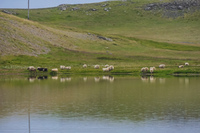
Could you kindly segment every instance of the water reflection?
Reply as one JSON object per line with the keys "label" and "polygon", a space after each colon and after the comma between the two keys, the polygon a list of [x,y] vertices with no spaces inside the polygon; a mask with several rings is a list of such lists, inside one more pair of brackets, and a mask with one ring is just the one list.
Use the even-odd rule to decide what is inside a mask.
{"label": "water reflection", "polygon": [[159,81],[161,84],[165,84],[166,79],[164,78],[159,78]]}
{"label": "water reflection", "polygon": [[28,78],[29,82],[34,82],[36,80],[36,76],[32,76]]}
{"label": "water reflection", "polygon": [[[114,78],[115,80],[114,76],[110,76],[110,75],[108,76],[102,76],[102,78],[99,76],[94,77],[94,81],[96,82],[100,82],[101,80],[103,81],[107,80],[106,81],[114,82]],[[51,79],[56,80],[60,80],[60,82],[71,82],[72,80],[72,78],[70,76],[64,77],[63,76],[59,77],[58,75],[53,75],[55,76],[50,76]],[[29,82],[34,82],[36,80],[40,80],[38,81],[43,80],[49,79],[48,78],[48,76],[31,76],[29,77],[28,78]],[[86,82],[88,81],[88,77],[83,77],[83,81]]]}
{"label": "water reflection", "polygon": [[112,82],[114,81],[114,77],[112,76],[103,76],[102,79],[105,80]]}
{"label": "water reflection", "polygon": [[150,76],[150,83],[155,83],[156,82],[156,78],[152,76]]}
{"label": "water reflection", "polygon": [[99,82],[100,81],[100,77],[94,77],[95,82]]}
{"label": "water reflection", "polygon": [[58,76],[52,76],[51,78],[54,80],[58,80]]}
{"label": "water reflection", "polygon": [[70,77],[61,77],[60,80],[60,82],[67,82],[65,81],[69,82],[73,79]]}
{"label": "water reflection", "polygon": [[[61,76],[55,76],[47,78],[44,80],[39,80],[38,77],[28,77],[36,82],[29,83],[26,78],[15,80],[0,79],[0,132],[9,132],[10,129],[14,129],[15,133],[26,132],[28,127],[28,113],[30,113],[30,129],[34,132],[68,132],[72,131],[79,132],[95,132],[94,128],[100,132],[115,133],[117,128],[120,132],[134,132],[136,128],[138,132],[143,133],[148,132],[150,128],[158,130],[161,132],[169,132],[200,131],[200,92],[199,85],[200,87],[199,77],[180,77],[164,78],[148,76],[146,77],[133,77],[103,76],[99,77],[87,76],[83,76],[77,77],[69,75],[65,77]],[[70,80],[70,84],[66,82]],[[111,83],[108,81],[116,81]],[[94,81],[96,77],[97,82]],[[180,128],[185,130],[179,130]],[[156,130],[150,130],[153,132]]]}
{"label": "water reflection", "polygon": [[31,76],[29,77],[28,78],[29,82],[34,82],[37,78],[37,80],[41,80],[48,79],[48,76]]}
{"label": "water reflection", "polygon": [[83,77],[83,81],[86,82],[88,78],[87,77]]}
{"label": "water reflection", "polygon": [[154,83],[159,82],[161,84],[165,84],[166,80],[166,78],[159,77],[155,77],[151,75],[152,76],[142,76],[141,78],[142,82],[147,83]]}

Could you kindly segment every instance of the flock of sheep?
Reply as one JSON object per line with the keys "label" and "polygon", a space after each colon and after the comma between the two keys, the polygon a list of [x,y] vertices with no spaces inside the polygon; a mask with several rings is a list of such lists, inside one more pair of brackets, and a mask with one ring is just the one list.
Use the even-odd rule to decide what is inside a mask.
{"label": "flock of sheep", "polygon": [[[36,73],[36,70],[44,72],[47,72],[48,70],[47,68],[43,68],[39,67],[36,69],[35,67],[31,66],[29,66],[27,70],[32,71],[30,72],[34,72],[35,71]],[[142,73],[150,71],[150,73],[152,73],[157,69],[154,67],[149,67],[151,68],[146,67],[142,67],[141,70],[141,72],[144,72]],[[112,65],[105,65],[103,69],[102,67],[103,72],[110,72],[108,71],[114,70],[114,66]],[[60,65],[60,69],[63,70],[71,70],[71,66],[68,66]],[[58,68],[54,68],[50,70],[53,72],[58,72]],[[165,64],[161,64],[160,63],[159,68],[165,68]],[[100,67],[100,65],[94,65],[94,69],[99,69]],[[88,67],[86,63],[85,65],[84,63],[83,68],[87,68]],[[182,68],[184,67],[184,65],[180,65],[177,67]],[[189,66],[189,63],[187,62],[186,61],[185,66]]]}
{"label": "flock of sheep", "polygon": [[[157,69],[154,67],[150,67],[150,69],[147,67],[142,67],[141,70],[141,72],[148,72],[149,69],[150,73],[152,73]],[[160,63],[159,68],[165,68],[165,64],[161,64]],[[183,68],[184,66],[185,65],[179,65],[178,68]],[[189,65],[188,61],[187,63],[186,61],[185,66],[190,66]]]}
{"label": "flock of sheep", "polygon": [[[26,69],[29,70],[31,72],[36,72],[38,70],[39,71],[47,72],[49,70],[46,68],[38,67],[37,69],[33,66],[30,66]],[[105,65],[103,69],[102,67],[103,72],[108,72],[112,70],[114,70],[114,66],[112,65]],[[60,65],[60,69],[63,70],[71,70],[71,66],[68,66]],[[54,68],[50,70],[53,72],[58,72],[58,68]],[[100,67],[100,65],[94,65],[94,69],[99,69]],[[87,64],[85,64],[84,63],[83,68],[87,68]]]}

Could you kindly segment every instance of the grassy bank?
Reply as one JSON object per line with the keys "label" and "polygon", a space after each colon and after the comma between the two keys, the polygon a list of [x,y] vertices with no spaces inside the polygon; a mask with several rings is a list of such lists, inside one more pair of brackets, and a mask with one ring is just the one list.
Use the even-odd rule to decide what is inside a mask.
{"label": "grassy bank", "polygon": [[[145,6],[151,2],[146,0],[142,1],[134,0],[124,2],[114,1],[99,3],[75,5],[66,5],[66,10],[60,10],[60,7],[41,9],[32,9],[30,12],[30,20],[27,20],[27,10],[15,9],[9,9],[9,11],[16,12],[16,16],[0,13],[0,37],[1,41],[0,50],[0,74],[16,73],[31,74],[26,70],[28,66],[42,67],[46,67],[50,69],[60,67],[60,65],[71,66],[72,70],[59,70],[59,74],[104,74],[108,75],[117,74],[147,75],[151,75],[149,72],[145,73],[140,73],[141,67],[151,67],[153,66],[157,68],[153,74],[159,76],[166,75],[181,74],[188,75],[200,73],[200,40],[199,36],[200,32],[200,20],[198,11],[187,13],[180,17],[174,18],[168,18],[163,16],[164,10],[154,10],[148,11],[144,10]],[[110,72],[103,72],[102,67],[107,64],[114,65],[115,69]],[[186,61],[191,64],[182,68],[178,68],[179,65],[183,65]],[[157,67],[161,64],[165,64],[167,68],[161,69]],[[97,64],[101,65],[100,69],[92,68]],[[84,69],[81,65],[87,64],[88,68]],[[150,3],[159,2],[156,0]]]}

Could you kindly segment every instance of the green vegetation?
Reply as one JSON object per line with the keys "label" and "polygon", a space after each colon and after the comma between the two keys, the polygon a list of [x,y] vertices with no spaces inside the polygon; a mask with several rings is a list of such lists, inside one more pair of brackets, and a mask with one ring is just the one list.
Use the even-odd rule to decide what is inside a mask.
{"label": "green vegetation", "polygon": [[[154,75],[178,74],[182,73],[185,74],[200,74],[200,40],[199,36],[200,32],[199,19],[200,11],[184,14],[184,16],[173,19],[169,18],[163,16],[163,10],[155,10],[147,11],[143,9],[149,2],[148,0],[130,0],[126,2],[116,1],[79,5],[65,5],[67,10],[60,10],[61,7],[42,9],[32,9],[30,12],[30,21],[26,20],[27,16],[27,10],[23,9],[8,9],[13,12],[16,12],[16,16],[0,13],[0,38],[1,42],[0,49],[0,73],[18,72],[27,73],[26,68],[29,66],[55,68],[59,68],[60,65],[71,66],[71,71],[63,70],[58,72],[65,73],[76,73],[89,74],[93,73],[104,74],[132,74],[141,75],[140,71],[141,67],[149,67],[153,66],[157,67]],[[101,68],[106,64],[114,65],[115,69],[110,72],[102,72],[102,69],[94,69],[92,65],[101,64]],[[158,64],[166,64],[166,69],[158,69]],[[179,65],[183,65],[186,61],[191,64],[182,68],[178,68]],[[99,36],[105,37],[113,40],[112,41],[99,38]],[[83,69],[82,64],[87,64],[89,68]],[[160,1],[155,0],[150,3],[156,2]],[[143,73],[148,75],[149,73]]]}

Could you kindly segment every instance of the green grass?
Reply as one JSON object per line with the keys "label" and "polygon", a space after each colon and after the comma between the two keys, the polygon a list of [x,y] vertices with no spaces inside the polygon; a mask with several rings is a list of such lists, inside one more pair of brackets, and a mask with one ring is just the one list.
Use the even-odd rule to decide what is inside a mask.
{"label": "green grass", "polygon": [[[141,75],[140,69],[145,66],[149,67],[154,66],[158,68],[154,74],[157,75],[179,73],[200,73],[200,40],[199,36],[200,32],[199,19],[200,12],[196,12],[192,14],[187,14],[183,17],[172,19],[166,18],[162,16],[163,11],[145,11],[143,6],[150,2],[147,0],[133,0],[126,2],[117,1],[98,3],[79,5],[72,5],[65,11],[58,10],[58,8],[34,9],[30,10],[30,21],[26,20],[27,16],[27,10],[17,9],[9,9],[18,13],[16,17],[0,13],[0,37],[5,41],[1,44],[8,47],[1,52],[0,63],[1,74],[9,70],[18,70],[27,73],[25,69],[29,66],[55,68],[59,68],[59,65],[72,66],[72,70],[68,71],[59,71],[62,73],[81,73],[86,74],[91,73],[106,74],[101,70],[105,64],[115,65],[115,69],[107,74],[132,74]],[[186,62],[188,62],[192,65],[179,70],[178,66]],[[97,35],[111,38],[113,41],[98,40]],[[92,67],[96,64],[100,64],[102,68],[97,70]],[[158,64],[166,64],[166,69],[159,69]],[[90,66],[86,69],[82,68],[83,63]],[[81,8],[79,10],[71,11],[75,7]],[[107,13],[103,8],[111,8]],[[19,51],[19,54],[11,54],[17,50],[15,48]],[[96,37],[91,37],[88,33],[94,34]],[[94,7],[98,11],[91,11]],[[101,6],[107,3],[106,7]],[[47,48],[50,52],[46,52]],[[157,2],[159,0],[153,0]]]}
{"label": "green grass", "polygon": [[[175,19],[170,19],[163,17],[163,11],[145,11],[143,6],[150,2],[147,0],[137,1],[139,0],[131,0],[133,1],[123,2],[115,1],[110,2],[106,2],[98,4],[74,5],[70,5],[70,7],[65,11],[58,10],[58,8],[38,9],[34,9],[30,11],[30,19],[38,22],[42,24],[61,29],[71,29],[71,27],[81,30],[84,30],[96,32],[103,34],[122,34],[127,36],[144,38],[149,40],[168,41],[179,43],[189,42],[196,43],[200,43],[200,40],[198,36],[200,31],[199,23],[199,19],[200,13],[198,12],[185,14],[184,18],[182,17]],[[27,10],[13,10],[17,12],[19,17],[26,18]],[[71,9],[75,7],[81,8],[79,10],[73,11]],[[104,11],[104,8],[110,8],[108,7],[112,8],[108,12]],[[98,11],[91,11],[94,7]],[[107,3],[106,7],[101,6]],[[155,2],[159,2],[159,0],[155,0]],[[150,1],[151,3],[154,1]]]}

